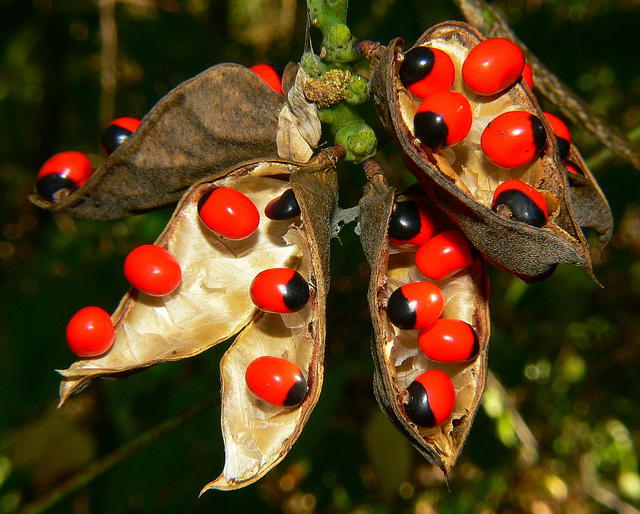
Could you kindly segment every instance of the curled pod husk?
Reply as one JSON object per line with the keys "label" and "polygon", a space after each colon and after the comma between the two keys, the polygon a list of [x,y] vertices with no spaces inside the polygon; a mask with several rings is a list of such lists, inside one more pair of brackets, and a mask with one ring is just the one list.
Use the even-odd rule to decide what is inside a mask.
{"label": "curled pod husk", "polygon": [[[462,142],[444,149],[431,150],[420,144],[413,132],[413,120],[418,104],[399,79],[399,70],[403,56],[403,40],[394,39],[387,48],[379,47],[372,54],[372,73],[370,83],[373,98],[383,122],[402,150],[408,167],[437,204],[467,236],[486,259],[498,267],[529,281],[546,279],[560,263],[576,264],[592,273],[591,257],[587,243],[573,217],[567,195],[564,172],[556,158],[556,140],[531,91],[519,80],[504,92],[490,96],[480,96],[468,89],[462,78],[461,67],[468,52],[484,38],[474,29],[464,23],[448,22],[434,27],[423,34],[415,46],[428,46],[444,50],[454,61],[456,76],[452,90],[462,93],[469,101],[474,116],[470,132]],[[502,113],[515,110],[526,111],[541,119],[547,133],[546,144],[540,157],[529,164],[507,170],[494,164],[483,153],[480,143],[482,132],[489,122]],[[493,194],[498,185],[509,179],[519,179],[536,188],[547,203],[549,218],[545,226],[539,228],[501,216],[491,210]]]}
{"label": "curled pod husk", "polygon": [[253,159],[277,158],[276,136],[279,113],[284,103],[284,96],[277,93],[252,71],[239,65],[226,63],[215,66],[180,84],[161,99],[143,119],[137,130],[105,160],[83,187],[57,203],[47,202],[36,194],[30,197],[35,204],[43,208],[64,211],[74,216],[95,219],[112,219],[146,211],[177,202],[188,188],[204,178],[224,174],[228,167]]}
{"label": "curled pod husk", "polygon": [[[313,286],[311,306],[308,310],[309,321],[302,328],[313,333],[314,365],[320,367],[324,332],[324,294],[328,286],[328,243],[324,241],[329,217],[321,217],[334,204],[336,193],[334,163],[335,155],[328,149],[307,165],[297,165],[284,161],[254,161],[229,170],[223,176],[196,184],[183,198],[166,228],[155,243],[174,255],[182,267],[182,282],[174,292],[164,297],[153,297],[132,288],[122,300],[112,317],[115,328],[115,341],[112,348],[103,356],[79,360],[60,373],[64,376],[60,389],[61,403],[95,379],[101,377],[114,378],[144,367],[194,356],[238,333],[260,313],[249,296],[250,283],[260,271],[275,267],[288,267],[308,270],[307,278]],[[221,186],[231,187],[245,194],[256,206],[261,214],[258,230],[248,238],[238,242],[218,237],[204,225],[198,216],[198,201],[210,191]],[[296,192],[302,212],[300,222],[274,221],[264,215],[265,205],[291,187]]]}
{"label": "curled pod husk", "polygon": [[[330,220],[337,199],[337,177],[334,170],[329,173],[319,173],[313,169],[302,168],[291,176],[291,184],[301,209],[301,226],[288,236],[302,249],[302,257],[298,271],[306,278],[312,288],[308,305],[297,313],[285,315],[262,313],[241,333],[221,361],[222,391],[222,430],[225,443],[225,464],[222,474],[203,489],[236,489],[254,483],[282,460],[300,435],[319,397],[323,380],[324,347],[326,330],[326,299],[329,283]],[[244,372],[253,360],[264,355],[279,357],[294,361],[306,376],[308,391],[304,401],[298,407],[291,409],[270,405],[251,396],[245,384]]]}
{"label": "curled pod husk", "polygon": [[[415,266],[415,251],[390,247],[386,232],[395,199],[410,199],[422,204],[437,216],[432,203],[417,187],[399,196],[387,184],[382,175],[373,175],[365,190],[365,194],[361,202],[361,237],[366,256],[371,267],[371,275],[368,297],[374,332],[372,350],[375,367],[374,386],[377,401],[393,422],[411,441],[421,454],[448,474],[458,457],[466,440],[481,399],[485,384],[489,335],[488,280],[485,262],[480,255],[476,256],[472,265],[449,278],[433,282],[441,288],[446,302],[442,317],[462,319],[475,330],[479,347],[478,355],[473,361],[458,363],[438,363],[430,360],[419,350],[417,330],[402,330],[394,326],[387,318],[386,305],[392,292],[403,284],[427,280]],[[451,379],[456,392],[455,406],[450,417],[441,424],[431,428],[420,428],[408,418],[403,405],[407,388],[418,375],[429,369],[437,369],[445,372]],[[448,222],[443,215],[440,223]]]}
{"label": "curled pod husk", "polygon": [[613,234],[613,216],[607,200],[583,158],[575,146],[571,144],[569,154],[566,160],[577,168],[578,173],[567,172],[567,178],[569,194],[572,200],[574,217],[581,228],[592,228],[598,236],[601,249],[609,242]]}

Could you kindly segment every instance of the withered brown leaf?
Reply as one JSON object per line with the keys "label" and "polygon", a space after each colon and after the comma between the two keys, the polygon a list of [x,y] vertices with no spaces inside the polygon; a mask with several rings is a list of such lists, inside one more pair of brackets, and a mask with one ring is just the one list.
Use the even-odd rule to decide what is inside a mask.
{"label": "withered brown leaf", "polygon": [[[463,142],[449,149],[432,151],[416,143],[412,130],[416,105],[411,95],[402,85],[397,75],[403,52],[401,39],[394,39],[387,48],[379,47],[372,54],[373,71],[370,82],[373,97],[381,119],[402,150],[408,167],[416,176],[423,188],[446,214],[455,222],[487,260],[499,267],[528,281],[542,280],[550,275],[559,263],[575,264],[592,273],[591,257],[587,243],[572,213],[564,171],[557,159],[556,141],[532,93],[519,81],[504,93],[488,97],[481,97],[470,91],[462,81],[460,69],[466,53],[483,39],[477,31],[464,23],[449,22],[436,26],[425,32],[415,45],[435,46],[446,51],[453,60],[457,71],[453,89],[460,91],[469,99],[474,116],[471,132]],[[494,165],[483,154],[479,142],[481,132],[489,121],[504,111],[518,109],[537,115],[545,126],[548,136],[543,155],[532,164],[509,170]],[[550,220],[544,227],[538,228],[502,217],[490,209],[493,192],[499,183],[512,178],[518,178],[538,188],[549,206]]]}
{"label": "withered brown leaf", "polygon": [[[386,232],[394,201],[398,196],[420,202],[437,216],[437,209],[417,187],[399,196],[388,186],[382,174],[375,174],[371,178],[361,202],[361,239],[371,270],[368,298],[373,325],[372,351],[375,365],[374,389],[378,403],[394,423],[411,441],[421,454],[448,474],[458,457],[467,438],[484,390],[490,327],[488,307],[488,277],[485,263],[481,256],[476,257],[471,267],[461,271],[450,278],[434,282],[442,289],[446,303],[442,317],[462,319],[474,328],[479,342],[479,354],[473,361],[460,363],[438,363],[430,360],[419,350],[416,330],[400,330],[389,322],[386,313],[386,303],[392,291],[406,283],[425,280],[414,264],[415,250],[407,250],[390,247]],[[408,418],[403,407],[403,392],[418,375],[429,369],[439,369],[450,377],[456,391],[456,401],[453,413],[444,423],[432,428],[420,428]]]}
{"label": "withered brown leaf", "polygon": [[239,65],[226,63],[217,65],[182,83],[162,98],[143,119],[138,129],[104,162],[83,187],[58,203],[51,203],[33,194],[30,199],[40,207],[55,210],[62,210],[78,217],[101,219],[117,218],[146,211],[177,202],[188,188],[201,179],[224,174],[227,168],[252,159],[277,158],[276,137],[278,116],[284,102],[284,96],[273,91],[253,71]]}

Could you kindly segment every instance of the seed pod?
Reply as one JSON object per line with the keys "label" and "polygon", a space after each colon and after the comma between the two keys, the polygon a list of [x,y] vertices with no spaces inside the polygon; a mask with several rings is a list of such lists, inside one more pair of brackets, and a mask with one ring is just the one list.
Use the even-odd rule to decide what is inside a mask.
{"label": "seed pod", "polygon": [[[325,301],[329,284],[329,262],[330,216],[337,198],[337,183],[334,165],[342,149],[328,149],[307,165],[298,165],[285,161],[258,161],[239,166],[214,179],[207,179],[197,184],[185,195],[165,230],[155,244],[171,252],[179,262],[183,271],[182,284],[171,296],[155,298],[133,289],[125,296],[113,317],[115,329],[115,342],[109,353],[99,358],[79,360],[68,369],[60,371],[64,378],[60,388],[61,403],[97,377],[112,377],[161,362],[177,360],[196,355],[240,332],[221,362],[222,392],[222,429],[225,442],[226,461],[222,475],[204,488],[235,489],[254,482],[282,460],[297,439],[318,399],[322,383],[325,332]],[[307,379],[308,393],[300,406],[286,410],[256,399],[245,384],[244,377],[249,363],[266,353],[295,362]],[[217,236],[205,227],[198,216],[198,203],[210,190],[224,186],[233,188],[248,196],[261,212],[259,227],[253,235],[241,241],[233,241]],[[276,267],[294,268],[310,285],[310,299],[300,311],[289,314],[261,313],[251,300],[250,284],[261,270]],[[293,189],[301,209],[300,220],[295,222],[272,220],[263,214],[266,204],[289,188]]]}
{"label": "seed pod", "polygon": [[581,228],[591,228],[595,231],[599,238],[600,249],[607,245],[613,234],[614,225],[612,211],[603,193],[577,148],[571,144],[567,161],[578,169],[578,173],[567,173],[568,190],[572,201],[575,219]]}
{"label": "seed pod", "polygon": [[[485,382],[489,333],[488,282],[486,266],[481,256],[477,256],[470,267],[447,279],[434,281],[442,290],[445,298],[445,308],[442,317],[461,319],[470,325],[477,335],[479,347],[478,356],[470,362],[444,363],[430,360],[420,351],[417,330],[400,330],[389,322],[386,311],[386,303],[393,290],[400,285],[424,279],[415,265],[415,249],[391,249],[385,233],[395,199],[407,198],[425,205],[429,199],[416,187],[402,195],[394,195],[394,189],[389,187],[381,174],[374,174],[365,190],[365,194],[361,202],[361,240],[372,271],[368,296],[374,331],[372,346],[375,367],[374,386],[377,401],[393,422],[412,442],[421,454],[448,474],[460,454],[481,399]],[[410,397],[407,389],[418,376],[430,369],[442,370],[452,381],[457,395],[453,413],[440,424],[430,428],[420,427],[409,419],[405,405]],[[443,218],[442,223],[447,223],[442,213],[433,213]]]}
{"label": "seed pod", "polygon": [[278,156],[276,141],[278,116],[285,98],[271,89],[257,74],[239,65],[226,63],[215,66],[178,86],[161,99],[143,119],[136,131],[121,144],[87,181],[86,185],[60,202],[55,203],[35,194],[29,198],[40,207],[53,210],[63,210],[74,216],[97,219],[111,219],[139,213],[177,202],[188,188],[203,178],[223,175],[228,167],[251,159],[274,158]]}
{"label": "seed pod", "polygon": [[[417,177],[421,186],[465,234],[476,248],[493,264],[528,281],[542,280],[550,275],[559,263],[570,263],[579,265],[591,273],[592,263],[587,243],[573,216],[567,190],[565,174],[556,158],[556,142],[550,128],[530,90],[519,80],[504,92],[490,96],[481,96],[474,93],[465,85],[460,71],[466,55],[483,39],[476,30],[463,23],[449,22],[434,27],[425,33],[415,45],[441,49],[450,55],[456,68],[456,78],[451,89],[463,94],[469,101],[473,114],[473,123],[468,136],[454,147],[442,149],[431,149],[417,142],[413,127],[418,103],[399,80],[403,40],[396,39],[386,48],[378,47],[372,51],[372,73],[370,83],[372,95],[382,121],[403,152],[410,171]],[[526,112],[541,120],[547,135],[542,155],[529,164],[508,169],[494,164],[482,152],[480,141],[484,128],[502,113],[515,110]],[[519,179],[537,189],[545,198],[550,216],[546,226],[539,228],[525,225],[491,211],[493,192],[499,184],[509,179]]]}

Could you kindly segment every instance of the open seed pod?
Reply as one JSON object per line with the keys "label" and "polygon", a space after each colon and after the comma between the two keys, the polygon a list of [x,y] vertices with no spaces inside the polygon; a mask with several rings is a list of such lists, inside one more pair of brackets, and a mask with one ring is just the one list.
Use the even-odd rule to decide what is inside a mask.
{"label": "open seed pod", "polygon": [[[573,216],[567,194],[564,172],[556,158],[556,140],[533,95],[520,78],[503,92],[486,96],[478,95],[469,89],[462,77],[461,68],[470,50],[483,40],[476,30],[464,23],[448,22],[434,27],[423,34],[415,45],[440,49],[448,54],[455,67],[455,78],[451,90],[462,94],[469,102],[473,119],[470,130],[461,142],[448,147],[428,148],[415,136],[414,117],[418,109],[418,102],[400,80],[399,73],[404,54],[401,39],[394,39],[387,48],[379,47],[373,52],[370,86],[375,103],[383,122],[403,151],[407,165],[425,190],[491,263],[528,281],[542,280],[550,275],[559,263],[577,264],[591,273],[592,265],[588,246]],[[486,126],[497,117],[507,111],[520,111],[538,118],[547,135],[538,158],[529,163],[510,168],[495,165],[483,152],[480,139]],[[510,179],[517,179],[537,190],[548,213],[541,227],[513,220],[510,210],[492,210],[494,194],[499,185]]]}
{"label": "open seed pod", "polygon": [[[421,454],[448,474],[459,456],[480,403],[485,383],[489,334],[488,289],[488,276],[483,258],[473,251],[473,264],[442,280],[429,280],[416,268],[416,248],[400,248],[390,243],[386,233],[395,200],[412,200],[431,212],[438,220],[439,225],[446,228],[451,223],[438,213],[426,195],[417,188],[412,188],[404,194],[395,194],[380,173],[371,178],[361,202],[361,240],[372,270],[368,296],[374,331],[372,350],[375,366],[374,389],[379,404],[393,422],[412,442]],[[425,281],[437,285],[444,295],[445,305],[439,322],[443,319],[461,320],[470,326],[476,337],[475,348],[464,362],[437,362],[426,356],[419,345],[418,336],[422,331],[399,328],[390,321],[389,306],[392,293],[405,284]],[[408,390],[420,375],[429,370],[440,370],[448,376],[455,390],[455,402],[450,413],[436,423],[426,427],[410,411],[412,401]]]}
{"label": "open seed pod", "polygon": [[226,63],[217,65],[182,83],[162,98],[143,119],[139,127],[110,156],[93,174],[82,188],[56,202],[49,202],[34,193],[29,199],[42,208],[65,211],[74,216],[97,219],[117,218],[146,211],[177,202],[188,188],[199,180],[224,174],[227,168],[252,159],[277,158],[276,136],[279,113],[284,103],[284,96],[275,92],[254,72],[239,65]]}
{"label": "open seed pod", "polygon": [[[285,456],[299,435],[318,399],[322,383],[325,333],[325,301],[329,284],[329,262],[330,216],[337,198],[337,183],[334,165],[340,150],[329,149],[304,166],[282,161],[256,161],[239,166],[212,180],[208,179],[195,185],[183,198],[167,227],[156,243],[174,255],[182,266],[182,282],[174,292],[163,297],[153,297],[134,289],[127,294],[112,317],[116,333],[113,347],[104,356],[79,360],[68,369],[59,371],[64,377],[60,391],[61,403],[97,377],[114,377],[158,363],[194,356],[242,331],[221,361],[222,389],[222,425],[225,442],[226,463],[223,474],[204,488],[232,489],[248,485],[263,475]],[[308,388],[303,401],[295,408],[278,407],[253,397],[245,383],[245,373],[250,362],[261,355],[285,358],[296,363],[306,378]],[[237,241],[224,238],[209,230],[199,215],[199,206],[207,194],[222,187],[229,187],[246,195],[261,213],[258,228],[250,237]],[[295,269],[309,285],[308,300],[299,311],[285,314],[260,311],[250,297],[250,285],[259,272],[279,267]],[[300,209],[299,218],[276,220],[265,217],[265,205],[292,188]]]}
{"label": "open seed pod", "polygon": [[595,178],[575,146],[571,144],[569,154],[565,162],[569,165],[565,167],[567,174],[568,190],[572,201],[574,217],[581,228],[592,228],[598,236],[601,248],[608,244],[613,234],[613,216],[609,205]]}

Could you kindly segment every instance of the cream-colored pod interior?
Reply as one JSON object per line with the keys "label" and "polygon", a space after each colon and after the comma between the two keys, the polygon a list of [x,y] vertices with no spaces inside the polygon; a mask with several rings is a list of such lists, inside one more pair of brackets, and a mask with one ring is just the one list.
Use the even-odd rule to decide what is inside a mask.
{"label": "cream-colored pod interior", "polygon": [[[116,330],[115,342],[110,351],[100,357],[79,360],[68,369],[59,371],[64,377],[60,390],[61,402],[93,378],[121,373],[125,371],[192,356],[228,339],[247,325],[258,312],[249,295],[249,287],[256,274],[264,269],[275,267],[299,267],[302,251],[295,238],[285,239],[291,223],[271,220],[264,215],[264,208],[269,201],[283,193],[289,186],[290,166],[280,163],[255,163],[238,169],[223,178],[194,186],[181,202],[166,229],[156,242],[174,255],[182,267],[183,277],[180,285],[172,294],[162,297],[152,297],[133,289],[125,296],[112,317]],[[253,235],[243,241],[231,241],[215,235],[200,221],[197,210],[199,199],[213,188],[220,186],[232,187],[248,196],[256,205],[261,215],[258,229]]]}
{"label": "cream-colored pod interior", "polygon": [[[461,451],[480,403],[485,383],[489,334],[488,285],[486,265],[480,255],[476,255],[472,265],[443,280],[429,280],[414,265],[417,248],[399,248],[389,243],[385,232],[393,205],[392,191],[383,180],[374,178],[368,192],[361,204],[373,222],[362,223],[363,245],[372,268],[369,299],[374,328],[373,351],[375,367],[374,388],[378,402],[390,418],[426,458],[447,473],[455,463]],[[395,290],[405,284],[427,280],[441,288],[446,305],[441,317],[462,319],[474,328],[478,339],[480,353],[470,362],[450,363],[435,362],[425,356],[418,344],[418,330],[403,330],[393,325],[387,318],[388,299]],[[408,418],[404,406],[406,389],[419,374],[431,369],[441,370],[449,376],[457,393],[452,414],[441,424],[431,428],[419,427]],[[421,204],[436,217],[436,224],[442,231],[451,224],[417,187],[403,195],[395,195],[396,200],[412,200]]]}
{"label": "cream-colored pod interior", "polygon": [[[433,151],[433,156],[442,172],[453,179],[458,187],[484,206],[490,208],[495,190],[502,182],[512,179],[518,179],[534,187],[540,187],[546,175],[549,182],[549,169],[553,167],[552,153],[547,150],[542,156],[525,165],[512,168],[503,168],[493,163],[484,153],[481,146],[481,137],[484,130],[491,121],[501,114],[511,111],[525,111],[540,118],[541,114],[529,95],[525,91],[521,80],[506,90],[495,95],[485,96],[476,94],[467,87],[462,76],[462,66],[469,52],[480,40],[472,41],[470,37],[459,37],[454,28],[445,24],[430,31],[417,42],[416,46],[425,46],[439,49],[451,56],[455,69],[455,79],[451,90],[463,94],[469,102],[473,116],[472,125],[469,133],[464,140],[453,146]],[[397,84],[403,123],[414,133],[414,117],[421,101],[405,89],[398,77]],[[550,214],[557,209],[558,203],[552,194],[545,195]],[[547,144],[551,145],[552,132]]]}

